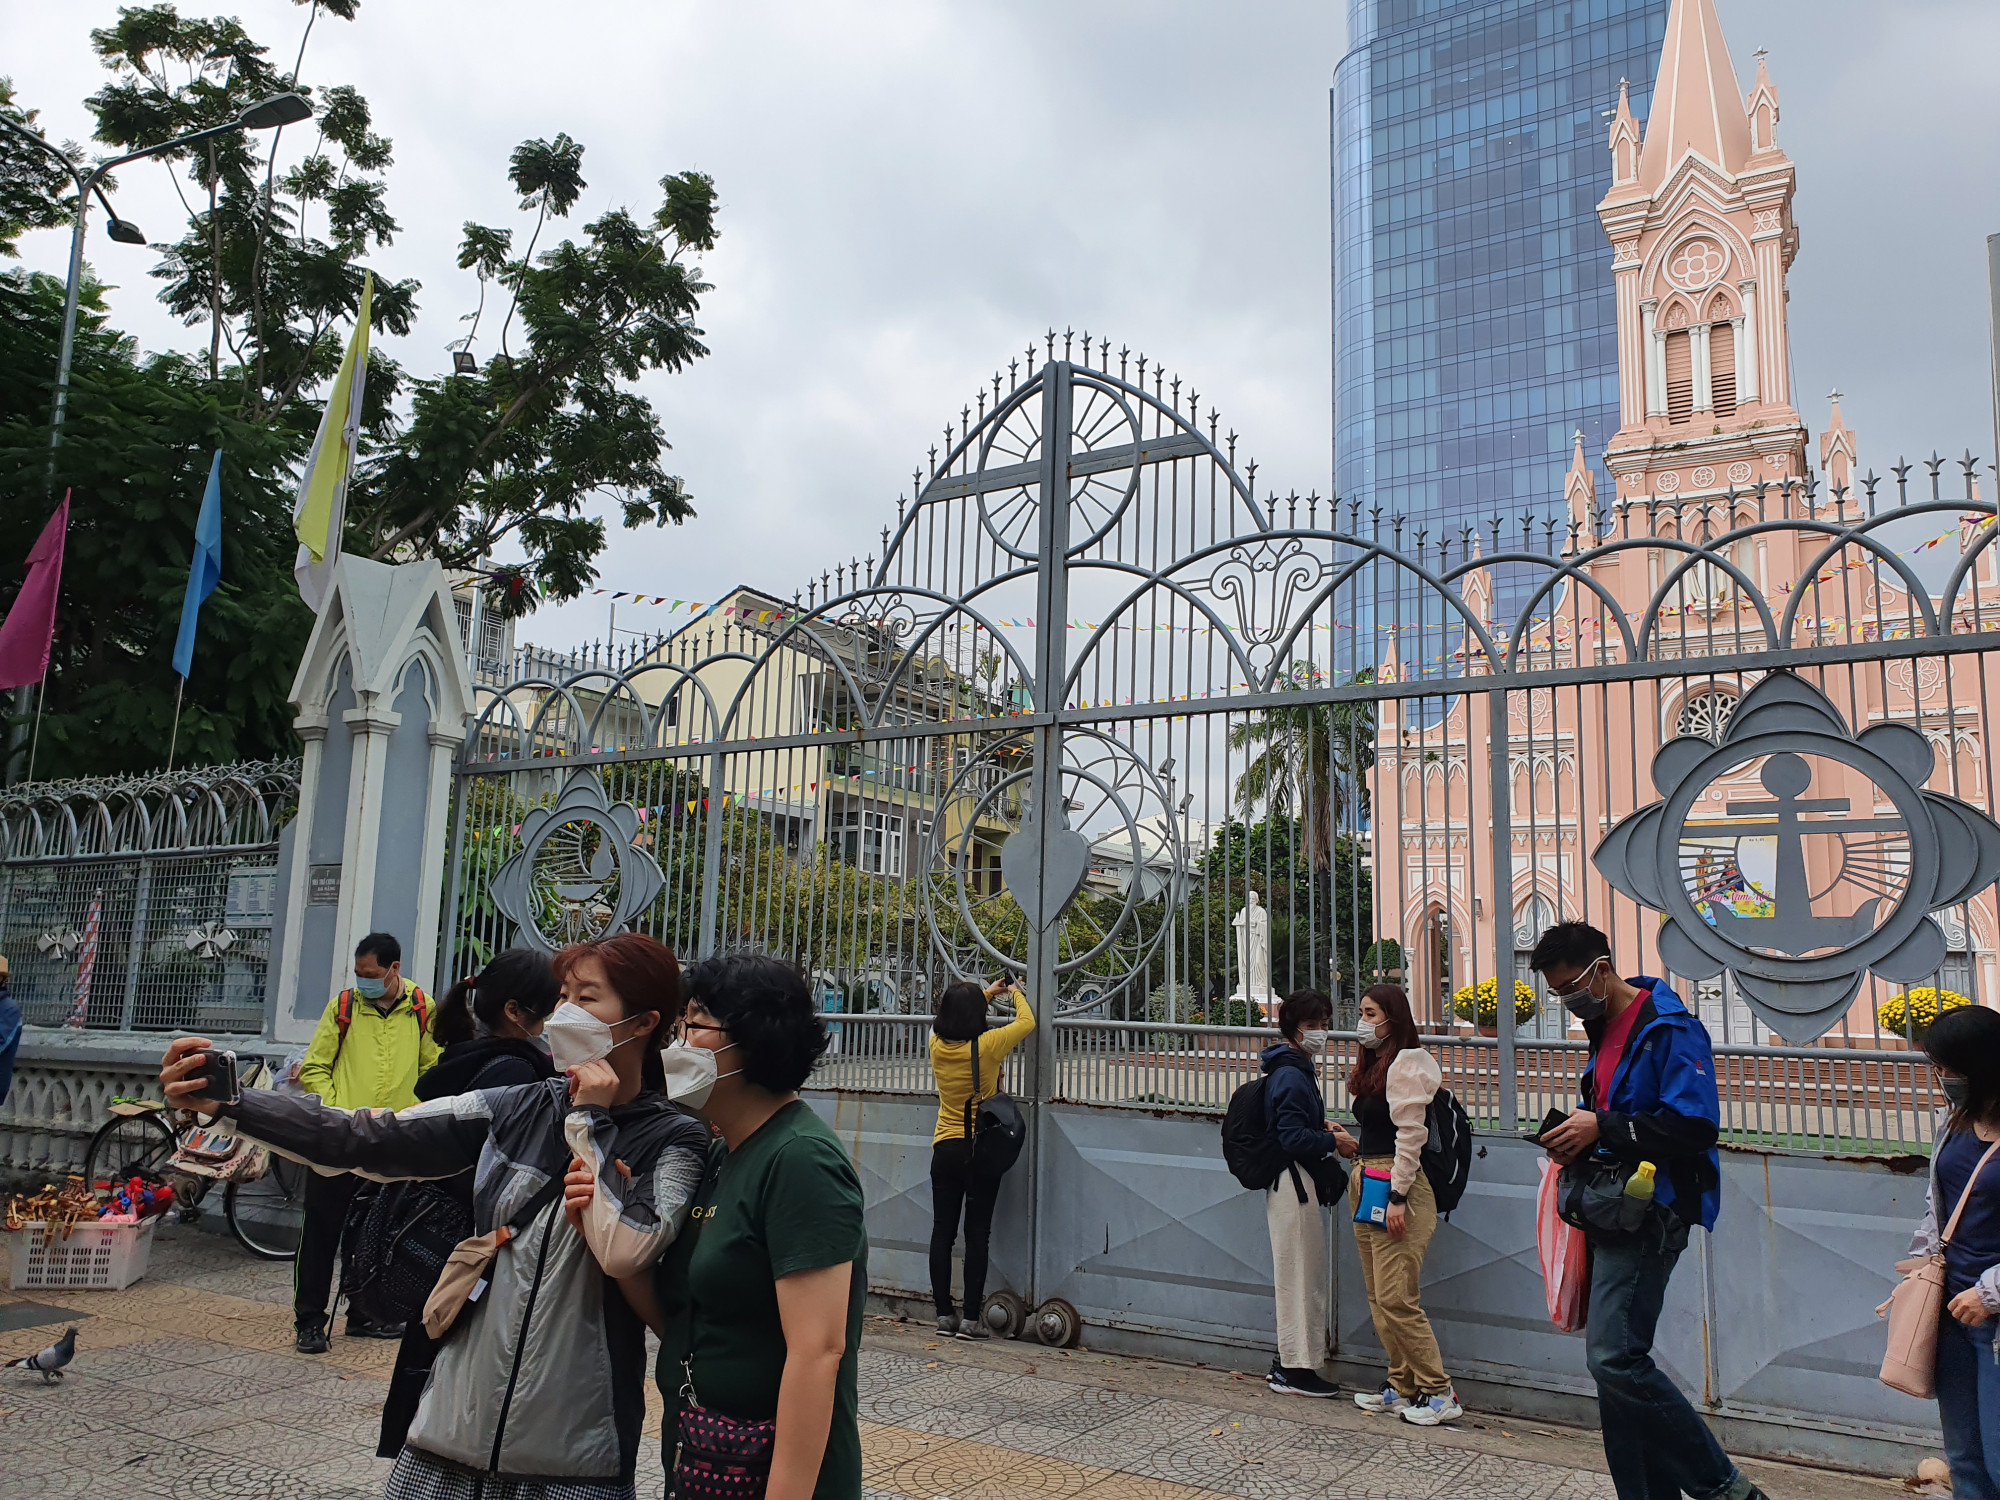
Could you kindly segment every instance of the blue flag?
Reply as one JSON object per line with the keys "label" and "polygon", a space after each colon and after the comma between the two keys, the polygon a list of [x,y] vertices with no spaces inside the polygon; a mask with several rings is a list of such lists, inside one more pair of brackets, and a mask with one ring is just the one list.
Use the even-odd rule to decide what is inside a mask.
{"label": "blue flag", "polygon": [[195,531],[195,542],[173,661],[174,669],[185,679],[190,672],[199,612],[202,604],[217,587],[221,571],[220,477],[221,454],[219,449],[214,456]]}

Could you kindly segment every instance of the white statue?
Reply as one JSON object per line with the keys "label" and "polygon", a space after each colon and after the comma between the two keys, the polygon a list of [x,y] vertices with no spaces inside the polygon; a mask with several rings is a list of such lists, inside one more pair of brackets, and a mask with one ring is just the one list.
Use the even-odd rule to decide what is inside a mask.
{"label": "white statue", "polygon": [[1245,907],[1231,920],[1236,936],[1239,981],[1237,991],[1230,998],[1231,1002],[1250,1002],[1268,1009],[1276,1005],[1277,997],[1272,993],[1270,979],[1269,913],[1260,903],[1257,891],[1249,890]]}

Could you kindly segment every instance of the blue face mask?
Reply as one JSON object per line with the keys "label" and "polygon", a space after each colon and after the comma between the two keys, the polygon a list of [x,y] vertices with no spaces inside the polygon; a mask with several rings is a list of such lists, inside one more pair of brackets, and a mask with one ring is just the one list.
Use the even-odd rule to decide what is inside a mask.
{"label": "blue face mask", "polygon": [[364,998],[371,1000],[378,1000],[386,993],[387,983],[386,978],[364,978],[356,976],[355,991]]}

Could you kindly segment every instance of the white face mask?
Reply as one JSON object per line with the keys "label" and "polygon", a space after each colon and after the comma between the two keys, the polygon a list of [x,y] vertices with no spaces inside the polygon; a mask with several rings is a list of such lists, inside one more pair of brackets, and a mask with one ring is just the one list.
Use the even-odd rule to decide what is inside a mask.
{"label": "white face mask", "polygon": [[1383,1038],[1381,1026],[1377,1023],[1361,1022],[1357,1024],[1357,1042],[1364,1048],[1373,1049],[1380,1045]]}
{"label": "white face mask", "polygon": [[718,1073],[717,1052],[693,1045],[682,1039],[675,1039],[662,1053],[666,1096],[672,1101],[696,1110],[704,1108],[718,1079],[735,1076],[741,1069],[725,1074]]}
{"label": "white face mask", "polygon": [[1299,1033],[1300,1044],[1308,1053],[1319,1055],[1325,1052],[1330,1034],[1327,1029],[1305,1029]]}
{"label": "white face mask", "polygon": [[564,1001],[548,1018],[542,1036],[558,1071],[566,1073],[607,1056],[613,1049],[637,1038],[629,1037],[623,1042],[614,1041],[612,1026],[573,1002]]}

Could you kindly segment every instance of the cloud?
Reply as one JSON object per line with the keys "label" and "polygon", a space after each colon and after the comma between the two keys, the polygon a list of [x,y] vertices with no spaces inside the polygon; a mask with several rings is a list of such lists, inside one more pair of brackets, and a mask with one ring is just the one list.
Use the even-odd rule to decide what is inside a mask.
{"label": "cloud", "polygon": [[[380,267],[424,282],[421,323],[393,352],[416,371],[440,370],[476,290],[453,260],[462,220],[507,221],[506,155],[519,140],[566,131],[586,144],[587,191],[572,222],[615,204],[647,205],[662,174],[695,166],[717,178],[723,239],[703,264],[715,287],[702,318],[714,354],[686,374],[646,382],[701,515],[684,527],[619,535],[601,563],[605,586],[702,599],[739,580],[785,595],[836,562],[877,549],[898,497],[981,383],[1046,328],[1088,330],[1161,361],[1214,403],[1269,487],[1324,490],[1330,466],[1328,84],[1345,42],[1337,4],[1270,4],[806,3],[400,6],[369,0],[353,25],[320,18],[305,71],[311,82],[357,84],[397,146],[388,199],[404,228]],[[1795,372],[1809,421],[1834,383],[1877,468],[1899,448],[1985,451],[1989,433],[1982,222],[2000,176],[1979,69],[2000,47],[2000,14],[1984,3],[1878,6],[1870,0],[1723,0],[1723,19],[1747,85],[1762,41],[1785,108],[1780,139],[1799,162],[1803,247],[1792,281]],[[6,0],[16,86],[57,135],[88,137],[83,99],[101,81],[87,34],[116,16],[109,2],[50,7]],[[92,237],[92,266],[115,282],[115,317],[150,347],[202,344],[155,303],[149,255]],[[164,239],[182,215],[164,168],[124,173],[119,209]],[[604,631],[603,599],[540,613],[522,635],[563,646]],[[277,0],[226,6],[281,56],[294,48],[305,11]],[[28,264],[60,272],[67,236],[41,233],[23,244]],[[665,625],[683,617],[627,608],[620,625]]]}

